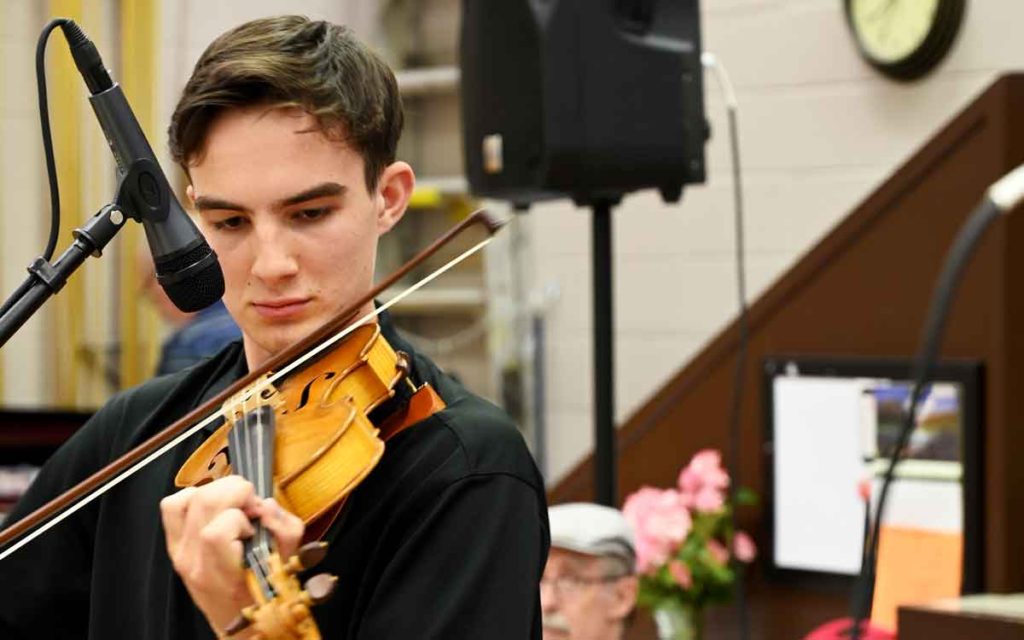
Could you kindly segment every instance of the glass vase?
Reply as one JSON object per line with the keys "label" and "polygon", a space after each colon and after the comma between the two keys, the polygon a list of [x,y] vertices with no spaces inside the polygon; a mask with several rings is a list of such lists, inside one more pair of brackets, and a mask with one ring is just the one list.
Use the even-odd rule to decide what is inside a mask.
{"label": "glass vase", "polygon": [[658,640],[701,640],[702,613],[695,605],[674,601],[667,601],[654,608],[652,614],[657,627]]}

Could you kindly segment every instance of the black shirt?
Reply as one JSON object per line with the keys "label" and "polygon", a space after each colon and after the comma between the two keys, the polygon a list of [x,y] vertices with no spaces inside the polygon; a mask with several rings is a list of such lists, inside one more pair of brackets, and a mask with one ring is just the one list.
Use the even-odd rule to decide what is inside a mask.
{"label": "black shirt", "polygon": [[[414,381],[432,383],[448,407],[390,440],[379,464],[355,491],[328,536],[329,555],[312,573],[332,573],[339,579],[332,599],[312,609],[323,638],[512,639],[541,638],[539,587],[549,543],[546,505],[542,480],[515,426],[501,410],[468,392],[397,336],[385,315],[380,322],[392,346],[412,354]],[[215,637],[170,565],[160,518],[159,500],[175,491],[173,476],[206,435],[200,432],[91,504],[0,563],[0,638],[170,639]],[[13,522],[208,399],[247,372],[241,343],[234,343],[209,361],[173,375],[158,378],[114,397],[51,458],[7,522]]]}

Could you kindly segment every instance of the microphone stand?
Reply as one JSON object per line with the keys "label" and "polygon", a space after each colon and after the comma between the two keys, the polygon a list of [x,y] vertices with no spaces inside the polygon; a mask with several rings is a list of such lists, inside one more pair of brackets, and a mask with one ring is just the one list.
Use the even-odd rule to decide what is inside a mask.
{"label": "microphone stand", "polygon": [[169,195],[152,177],[152,161],[136,160],[121,178],[114,202],[106,205],[82,226],[73,231],[74,242],[51,265],[44,257],[37,257],[28,268],[29,276],[0,309],[0,349],[48,299],[62,288],[68,279],[90,255],[100,257],[104,249],[122,227],[127,216],[139,221],[140,217],[135,213],[141,208],[157,208],[169,199]]}

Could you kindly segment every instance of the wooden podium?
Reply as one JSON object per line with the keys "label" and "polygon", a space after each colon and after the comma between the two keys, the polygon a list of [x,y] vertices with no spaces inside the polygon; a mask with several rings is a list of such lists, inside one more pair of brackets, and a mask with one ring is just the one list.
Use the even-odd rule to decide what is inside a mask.
{"label": "wooden podium", "polygon": [[985,594],[939,601],[925,605],[901,607],[898,614],[899,640],[958,640],[972,638],[983,638],[987,640],[1019,640],[1024,638],[1024,594],[999,595]]}

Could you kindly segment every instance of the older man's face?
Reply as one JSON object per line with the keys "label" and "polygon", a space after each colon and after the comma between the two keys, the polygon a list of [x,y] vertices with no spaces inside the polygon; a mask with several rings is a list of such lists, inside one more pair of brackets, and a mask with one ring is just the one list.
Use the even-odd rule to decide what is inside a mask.
{"label": "older man's face", "polygon": [[544,625],[543,640],[616,640],[621,637],[623,622],[634,606],[637,592],[636,576],[623,576],[623,569],[615,567],[616,563],[605,558],[592,556],[552,547],[541,583],[541,597]]}

